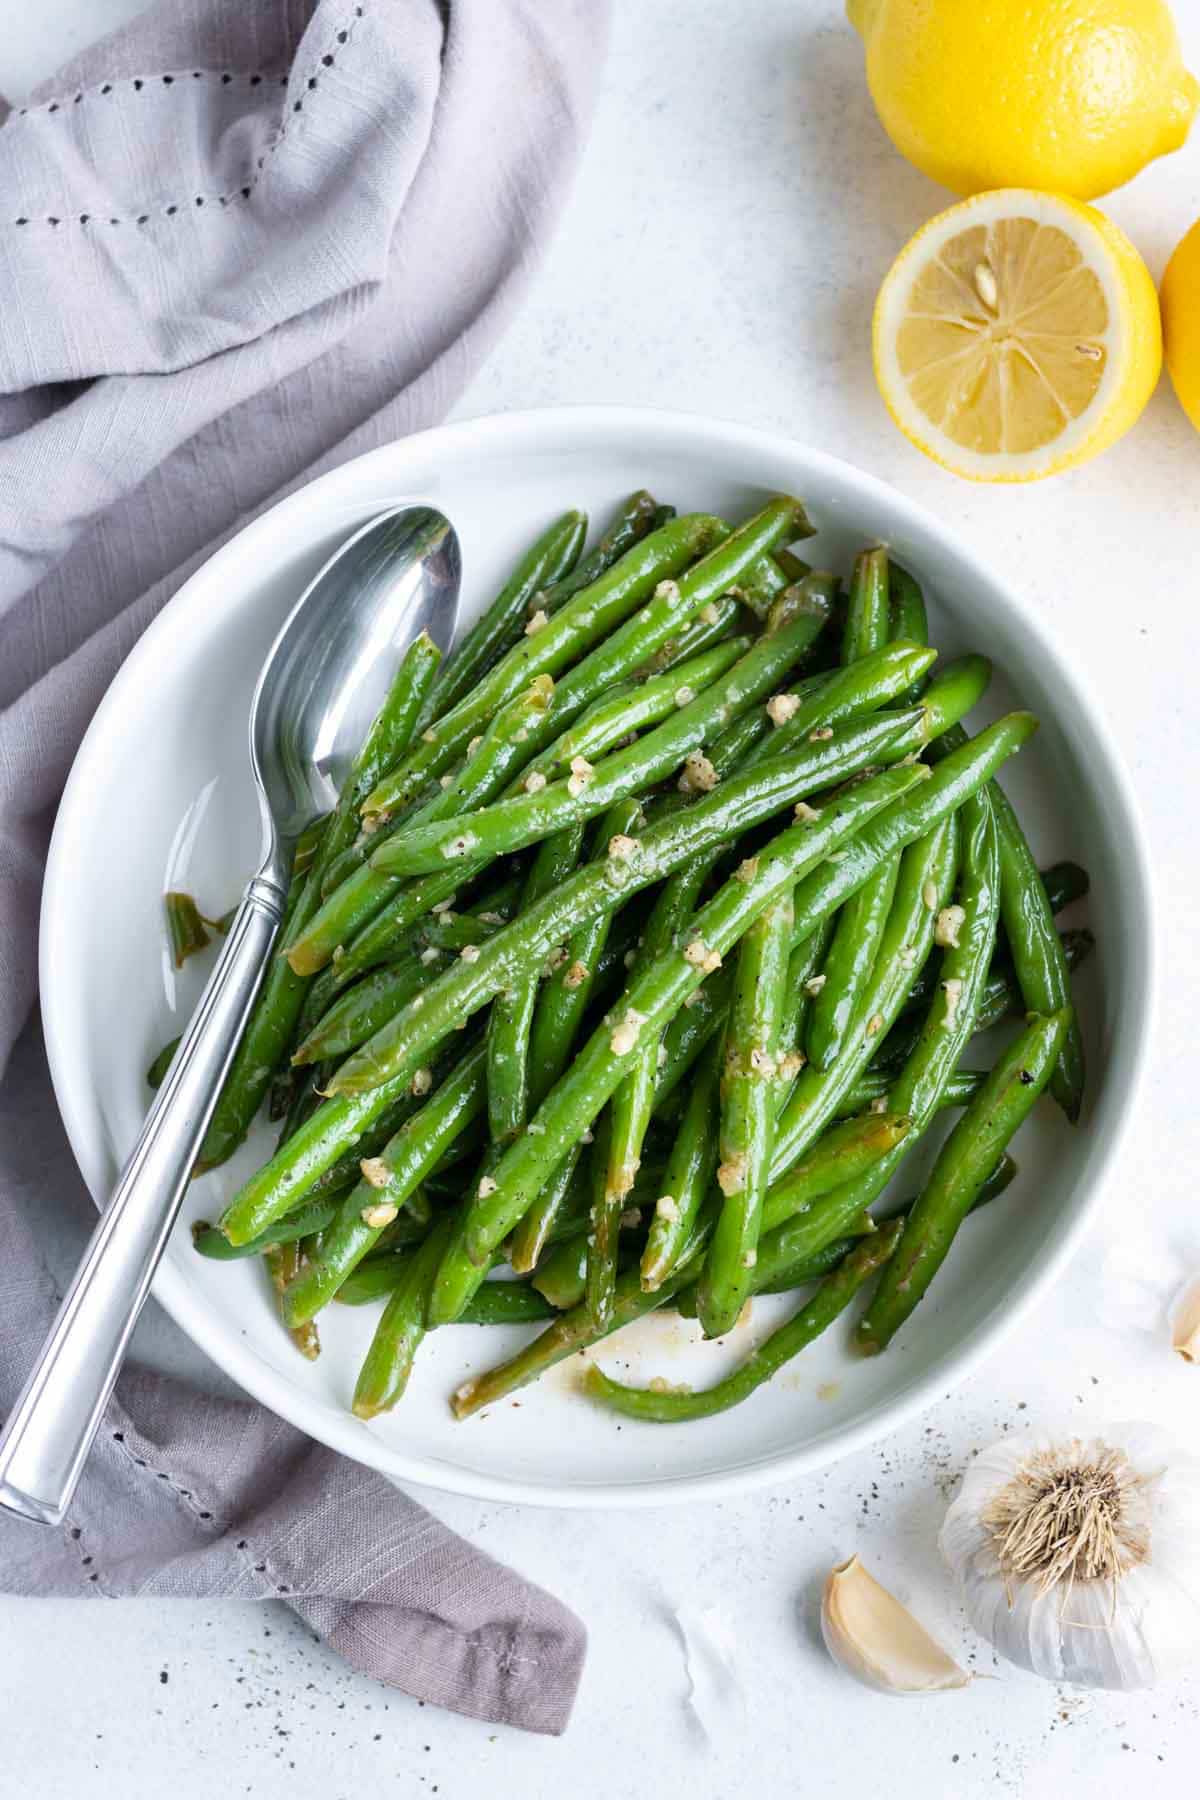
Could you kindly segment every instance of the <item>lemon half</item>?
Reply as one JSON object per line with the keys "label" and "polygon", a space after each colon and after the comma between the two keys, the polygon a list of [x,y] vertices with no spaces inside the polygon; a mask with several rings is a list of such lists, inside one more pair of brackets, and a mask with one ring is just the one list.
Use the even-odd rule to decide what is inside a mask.
{"label": "lemon half", "polygon": [[1155,284],[1137,252],[1117,226],[1088,204],[1031,191],[1011,189],[980,194],[938,215],[917,233],[895,262],[880,289],[874,316],[875,373],[886,405],[903,433],[924,452],[962,476],[985,481],[1031,481],[1078,465],[1116,441],[1138,417],[1158,380],[1163,355]]}

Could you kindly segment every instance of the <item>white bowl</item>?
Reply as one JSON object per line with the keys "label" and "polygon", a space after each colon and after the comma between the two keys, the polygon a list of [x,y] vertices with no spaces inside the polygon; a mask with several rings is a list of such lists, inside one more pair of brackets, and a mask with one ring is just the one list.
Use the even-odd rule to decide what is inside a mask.
{"label": "white bowl", "polygon": [[[252,1395],[315,1437],[397,1479],[485,1498],[564,1505],[640,1505],[731,1493],[814,1469],[881,1435],[958,1383],[1063,1271],[1134,1104],[1148,1037],[1151,958],[1148,868],[1138,819],[1098,707],[1037,616],[935,518],[851,466],[772,434],[693,417],[622,408],[579,408],[506,415],[431,431],[362,457],[285,500],[213,556],[184,586],[135,647],[100,707],[79,753],[59,811],[47,871],[41,929],[41,1001],[56,1092],[74,1151],[93,1196],[103,1203],[148,1104],[143,1072],[162,1043],[179,1032],[205,977],[198,958],[176,977],[165,947],[160,894],[170,885],[193,890],[213,913],[235,900],[258,841],[244,735],[251,686],[278,623],[318,564],[355,525],[397,498],[432,500],[454,520],[464,548],[464,616],[485,604],[526,542],[559,510],[582,505],[597,519],[640,484],[679,506],[745,516],[774,490],[802,495],[821,531],[805,555],[842,570],[862,544],[882,539],[920,577],[930,601],[933,640],[948,653],[982,649],[997,665],[988,714],[1020,701],[1040,714],[1043,729],[1004,774],[1041,860],[1074,856],[1093,876],[1088,912],[1100,946],[1078,985],[1092,1079],[1083,1123],[1071,1131],[1047,1102],[1020,1135],[1020,1180],[961,1233],[949,1266],[888,1355],[864,1362],[848,1354],[845,1329],[834,1329],[749,1402],[709,1423],[672,1428],[616,1420],[578,1396],[570,1361],[513,1402],[459,1424],[446,1400],[456,1381],[504,1356],[527,1331],[453,1327],[424,1345],[407,1395],[394,1415],[366,1425],[346,1409],[377,1310],[334,1307],[321,1317],[322,1358],[305,1363],[282,1333],[257,1262],[211,1263],[192,1252],[188,1224],[214,1217],[271,1141],[263,1126],[230,1166],[192,1185],[154,1293],[197,1343]],[[763,1301],[723,1348],[697,1344],[695,1328],[673,1317],[650,1318],[595,1353],[609,1369],[705,1384],[741,1355],[790,1302]]]}

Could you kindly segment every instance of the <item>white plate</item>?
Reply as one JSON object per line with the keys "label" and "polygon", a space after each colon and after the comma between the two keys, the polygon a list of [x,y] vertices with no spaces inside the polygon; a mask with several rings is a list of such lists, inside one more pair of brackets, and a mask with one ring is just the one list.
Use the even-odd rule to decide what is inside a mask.
{"label": "white plate", "polygon": [[[572,1362],[488,1414],[456,1424],[446,1403],[454,1382],[503,1356],[527,1331],[453,1327],[430,1337],[400,1409],[367,1426],[345,1410],[377,1310],[332,1307],[321,1319],[323,1354],[315,1366],[302,1361],[280,1330],[257,1264],[206,1262],[191,1251],[188,1224],[219,1210],[271,1140],[263,1127],[230,1167],[193,1184],[154,1292],[183,1328],[246,1390],[314,1436],[395,1478],[482,1497],[566,1505],[637,1505],[730,1493],[817,1467],[882,1434],[958,1382],[1063,1270],[1134,1103],[1149,1027],[1151,948],[1146,855],[1125,777],[1111,753],[1102,715],[1035,614],[933,517],[853,467],[774,435],[698,418],[631,409],[581,408],[507,415],[435,430],[380,450],[329,474],[252,524],[191,578],[135,647],[101,706],[76,760],[59,813],[47,870],[41,930],[42,1005],[54,1083],[72,1145],[93,1196],[103,1202],[148,1103],[143,1071],[162,1043],[179,1032],[205,975],[196,958],[177,978],[166,955],[160,897],[168,885],[193,890],[214,914],[234,902],[257,842],[244,730],[252,682],[278,623],[316,567],[341,538],[380,507],[401,498],[429,500],[448,512],[463,541],[465,619],[485,604],[526,542],[563,508],[584,505],[600,521],[619,498],[640,484],[680,506],[743,516],[778,489],[802,495],[821,531],[805,555],[842,570],[863,543],[885,540],[926,585],[935,642],[948,653],[980,648],[997,664],[989,715],[1019,700],[1042,716],[1042,730],[1005,774],[1040,859],[1075,856],[1093,875],[1087,913],[1100,945],[1079,986],[1092,1075],[1085,1122],[1072,1132],[1047,1104],[1020,1135],[1018,1183],[962,1232],[947,1270],[888,1355],[865,1363],[847,1354],[845,1329],[835,1329],[745,1405],[711,1421],[673,1429],[616,1420],[577,1396]],[[610,1371],[706,1384],[744,1353],[789,1303],[761,1301],[724,1348],[697,1344],[695,1328],[674,1318],[649,1319],[596,1353]]]}

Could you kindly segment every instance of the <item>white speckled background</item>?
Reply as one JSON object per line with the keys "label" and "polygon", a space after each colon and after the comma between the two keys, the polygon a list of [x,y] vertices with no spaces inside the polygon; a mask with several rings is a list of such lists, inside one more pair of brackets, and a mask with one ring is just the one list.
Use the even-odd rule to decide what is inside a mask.
{"label": "white speckled background", "polygon": [[[948,198],[894,155],[869,108],[858,43],[834,0],[617,0],[616,32],[594,136],[565,224],[520,319],[461,407],[462,415],[544,403],[610,399],[700,410],[786,430],[870,468],[966,530],[1002,573],[1028,587],[1103,696],[1146,812],[1162,905],[1158,1049],[1140,1120],[1109,1183],[1105,1213],[1069,1276],[984,1372],[916,1425],[804,1485],[724,1505],[631,1516],[549,1514],[435,1499],[442,1517],[567,1598],[589,1622],[592,1648],[573,1726],[561,1742],[530,1739],[424,1709],[353,1676],[272,1606],[0,1601],[0,1794],[22,1800],[104,1795],[206,1800],[214,1793],[329,1800],[392,1794],[460,1800],[519,1792],[524,1800],[795,1793],[1050,1797],[1194,1794],[1200,1742],[1200,1676],[1149,1696],[1073,1696],[999,1667],[964,1625],[933,1545],[944,1500],[970,1450],[1029,1418],[1155,1417],[1200,1441],[1200,1375],[1171,1357],[1153,1323],[1153,1284],[1173,1256],[1200,1269],[1194,1030],[1200,971],[1188,896],[1200,872],[1196,833],[1200,444],[1164,384],[1134,434],[1093,467],[1032,490],[972,489],[923,461],[888,424],[871,377],[867,326],[874,290],[894,251]],[[856,1548],[955,1650],[992,1678],[965,1692],[904,1704],[868,1696],[836,1673],[819,1645],[814,1608],[823,1571]],[[135,0],[43,0],[8,12],[0,48],[0,90],[17,97],[76,47],[139,8]],[[1170,248],[1200,211],[1200,137],[1106,203],[1159,274]],[[717,1608],[736,1634],[744,1710],[728,1707],[707,1743],[685,1705],[688,1686],[673,1608],[694,1599]],[[142,1326],[142,1353],[201,1375],[200,1358],[159,1313]],[[1200,68],[1200,0],[1174,0],[1192,68]]]}

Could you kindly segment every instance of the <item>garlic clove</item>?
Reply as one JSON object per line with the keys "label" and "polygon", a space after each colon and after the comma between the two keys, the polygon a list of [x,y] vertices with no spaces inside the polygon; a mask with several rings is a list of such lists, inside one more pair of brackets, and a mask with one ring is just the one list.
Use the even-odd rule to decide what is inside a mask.
{"label": "garlic clove", "polygon": [[821,1616],[823,1638],[831,1655],[846,1672],[879,1691],[895,1695],[937,1692],[966,1687],[972,1678],[936,1642],[897,1599],[881,1586],[855,1555],[831,1570],[824,1587]]}
{"label": "garlic clove", "polygon": [[1172,1313],[1172,1348],[1189,1363],[1200,1363],[1200,1276],[1190,1282],[1178,1299]]}

